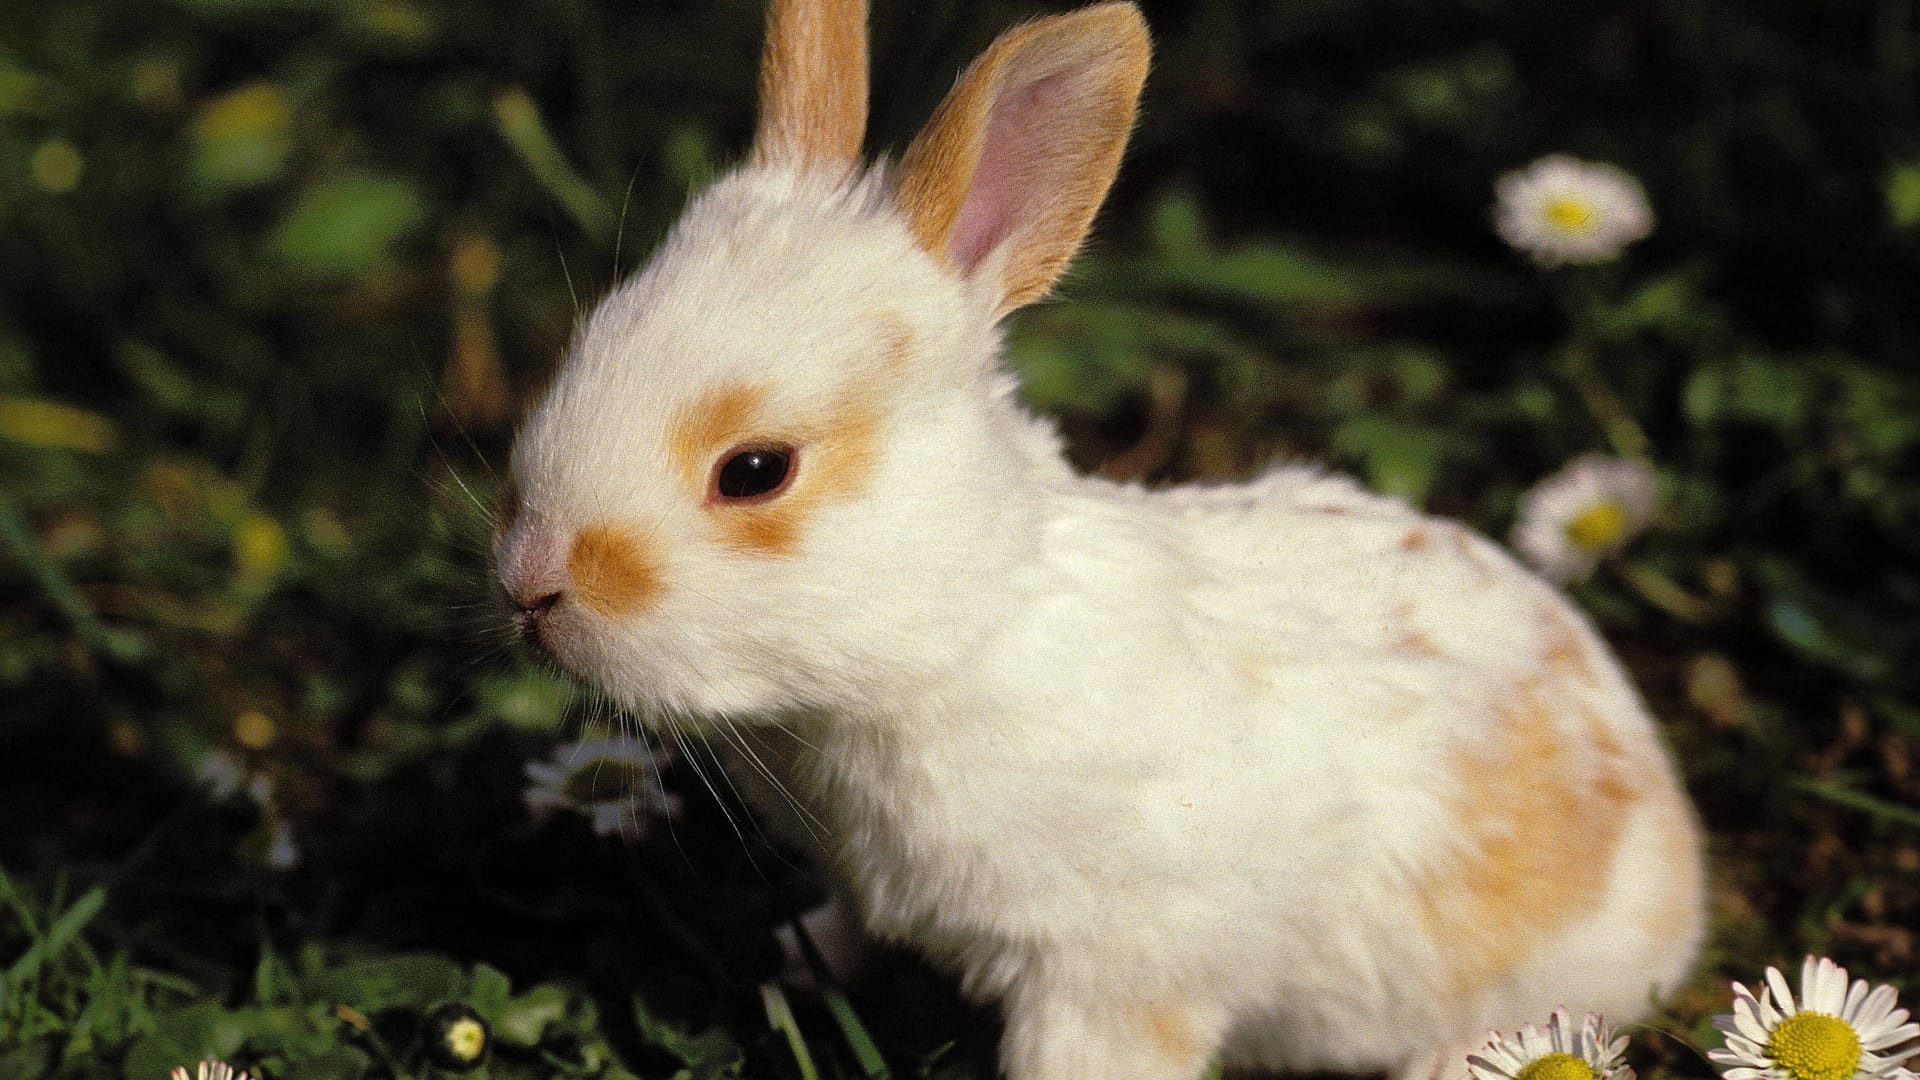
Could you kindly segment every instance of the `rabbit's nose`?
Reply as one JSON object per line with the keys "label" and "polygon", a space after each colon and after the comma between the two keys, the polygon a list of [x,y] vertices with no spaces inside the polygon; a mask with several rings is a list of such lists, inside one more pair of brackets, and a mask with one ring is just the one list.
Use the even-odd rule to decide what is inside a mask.
{"label": "rabbit's nose", "polygon": [[510,594],[509,598],[516,614],[516,620],[523,632],[532,632],[563,598],[563,591],[539,591],[535,590],[533,595]]}

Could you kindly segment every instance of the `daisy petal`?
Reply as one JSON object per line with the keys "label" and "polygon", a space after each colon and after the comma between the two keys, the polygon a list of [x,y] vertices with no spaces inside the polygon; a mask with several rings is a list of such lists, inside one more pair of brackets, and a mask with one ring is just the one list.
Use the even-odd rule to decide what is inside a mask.
{"label": "daisy petal", "polygon": [[1777,1003],[1776,1007],[1786,1017],[1792,1017],[1797,1012],[1791,991],[1784,977],[1777,968],[1769,966],[1765,972],[1768,987]]}

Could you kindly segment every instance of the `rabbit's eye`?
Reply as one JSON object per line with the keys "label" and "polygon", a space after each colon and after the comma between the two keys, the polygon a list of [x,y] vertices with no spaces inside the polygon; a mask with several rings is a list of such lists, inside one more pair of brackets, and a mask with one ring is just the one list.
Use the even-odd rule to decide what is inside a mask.
{"label": "rabbit's eye", "polygon": [[724,459],[715,475],[715,492],[724,499],[748,499],[773,494],[784,486],[791,472],[792,455],[790,450],[774,447],[740,449]]}

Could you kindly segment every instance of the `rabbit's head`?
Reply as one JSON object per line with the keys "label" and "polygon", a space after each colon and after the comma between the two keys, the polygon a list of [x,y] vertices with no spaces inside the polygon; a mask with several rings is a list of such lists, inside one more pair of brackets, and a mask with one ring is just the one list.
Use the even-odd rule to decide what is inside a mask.
{"label": "rabbit's head", "polygon": [[1038,21],[1005,34],[962,77],[895,169],[867,169],[860,161],[867,98],[864,0],[774,0],[760,81],[760,124],[749,160],[698,197],[645,270],[611,294],[581,326],[551,389],[526,422],[515,449],[496,547],[499,576],[521,627],[561,663],[628,707],[731,718],[811,707],[852,714],[936,676],[990,626],[1039,536],[1041,488],[1062,470],[1052,430],[1024,414],[999,363],[998,319],[1052,288],[1112,181],[1148,59],[1144,25],[1130,4],[1111,4]]}

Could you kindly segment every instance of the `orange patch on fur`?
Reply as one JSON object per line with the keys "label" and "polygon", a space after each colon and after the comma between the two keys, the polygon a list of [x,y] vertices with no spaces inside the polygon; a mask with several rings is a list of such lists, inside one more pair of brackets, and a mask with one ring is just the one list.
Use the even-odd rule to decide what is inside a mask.
{"label": "orange patch on fur", "polygon": [[1401,550],[1411,553],[1425,551],[1431,546],[1431,537],[1426,527],[1422,526],[1410,530],[1401,541],[1399,546]]}
{"label": "orange patch on fur", "polygon": [[1549,608],[1542,611],[1540,618],[1547,627],[1546,644],[1542,659],[1549,670],[1587,685],[1596,683],[1598,674],[1588,648],[1564,613]]}
{"label": "orange patch on fur", "polygon": [[1489,565],[1489,556],[1479,545],[1476,537],[1465,529],[1457,526],[1446,526],[1443,533],[1464,562],[1484,579],[1492,577],[1492,570]]}
{"label": "orange patch on fur", "polygon": [[1183,1015],[1168,1007],[1150,1007],[1141,1011],[1141,1028],[1151,1046],[1170,1060],[1203,1064],[1211,1057],[1212,1048],[1204,1045],[1192,1026]]}
{"label": "orange patch on fur", "polygon": [[722,541],[732,548],[753,554],[780,557],[795,553],[805,524],[823,503],[850,499],[862,493],[877,463],[882,414],[874,403],[849,393],[838,402],[822,427],[802,434],[794,463],[795,474],[788,489],[776,499],[743,505],[710,504],[708,509],[718,520]]}
{"label": "orange patch on fur", "polygon": [[567,566],[572,582],[572,595],[590,609],[604,616],[629,614],[645,606],[660,591],[660,573],[654,561],[643,545],[632,533],[615,526],[600,524],[582,529],[575,537],[568,554]]}
{"label": "orange patch on fur", "polygon": [[1493,981],[1526,959],[1526,946],[1562,928],[1601,903],[1630,805],[1639,797],[1628,772],[1632,764],[1600,719],[1582,708],[1569,708],[1564,722],[1538,683],[1528,682],[1494,707],[1494,736],[1489,747],[1456,749],[1450,762],[1449,807],[1459,848],[1420,881],[1421,921],[1443,951],[1459,991],[1466,994]]}
{"label": "orange patch on fur", "polygon": [[766,422],[762,416],[768,390],[759,384],[736,383],[719,387],[703,395],[677,414],[669,430],[667,451],[670,461],[699,495],[704,497],[715,455],[747,438],[766,435],[755,427]]}
{"label": "orange patch on fur", "polygon": [[722,541],[730,547],[755,554],[780,557],[794,554],[799,536],[798,520],[788,507],[774,502],[760,505],[724,508],[720,526]]}
{"label": "orange patch on fur", "polygon": [[1395,637],[1390,646],[1392,650],[1403,655],[1426,658],[1437,658],[1444,654],[1432,637],[1417,629],[1407,628]]}

